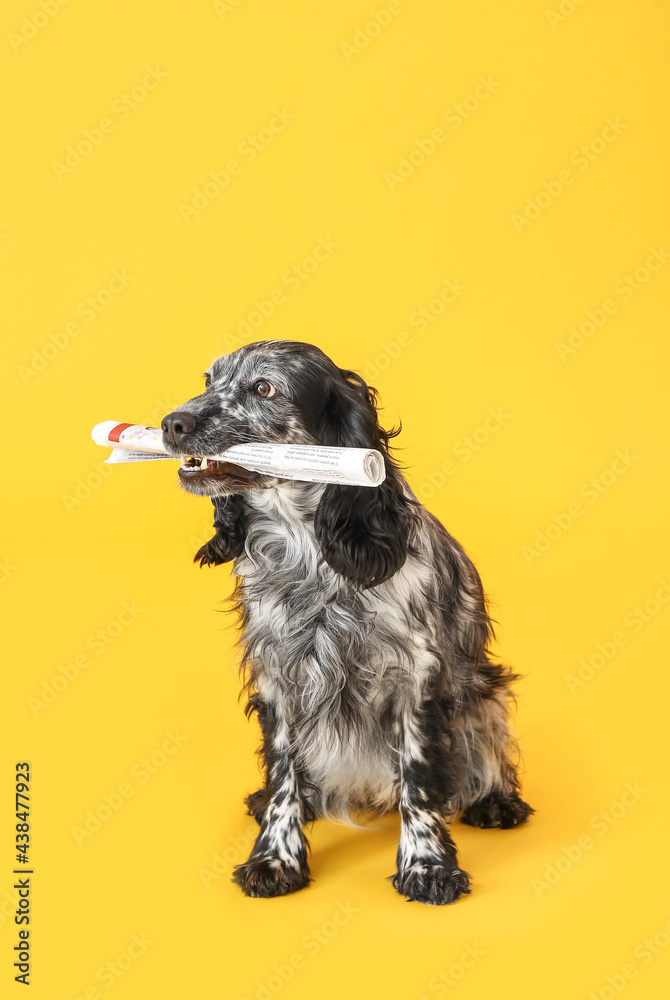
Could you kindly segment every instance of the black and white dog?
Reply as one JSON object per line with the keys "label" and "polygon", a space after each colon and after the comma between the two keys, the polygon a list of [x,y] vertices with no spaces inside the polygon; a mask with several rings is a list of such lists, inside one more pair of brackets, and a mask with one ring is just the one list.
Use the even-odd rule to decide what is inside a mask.
{"label": "black and white dog", "polygon": [[[170,454],[183,456],[178,478],[188,492],[213,498],[216,534],[195,556],[202,566],[235,560],[235,603],[241,619],[244,675],[249,714],[256,712],[261,726],[265,785],[245,800],[261,829],[248,861],[235,868],[234,879],[248,896],[269,897],[300,890],[311,881],[303,826],[321,816],[347,819],[351,811],[400,812],[401,827],[394,887],[409,899],[434,904],[450,903],[469,891],[468,874],[460,868],[446,822],[460,812],[465,823],[481,827],[515,827],[534,811],[520,798],[515,758],[516,746],[508,727],[509,688],[516,675],[490,660],[486,649],[492,630],[478,573],[460,546],[416,499],[389,453],[389,433],[377,422],[376,393],[355,372],[339,369],[320,349],[302,342],[268,341],[249,344],[215,361],[205,375],[205,391],[166,416],[162,423],[164,443]],[[256,441],[375,448],[384,456],[387,476],[379,488],[303,483],[253,474],[231,464],[200,459],[236,444]]]}

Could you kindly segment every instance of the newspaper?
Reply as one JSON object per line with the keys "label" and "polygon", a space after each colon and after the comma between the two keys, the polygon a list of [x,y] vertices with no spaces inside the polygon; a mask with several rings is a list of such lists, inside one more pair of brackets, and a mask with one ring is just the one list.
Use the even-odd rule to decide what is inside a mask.
{"label": "newspaper", "polygon": [[[258,443],[236,444],[222,453],[203,457],[237,465],[249,471],[291,480],[377,487],[384,481],[386,473],[382,455],[374,449],[328,447],[308,445]],[[156,428],[106,421],[93,427],[92,438],[98,445],[113,447],[112,455],[105,461],[110,464],[172,458],[163,447],[161,431]]]}

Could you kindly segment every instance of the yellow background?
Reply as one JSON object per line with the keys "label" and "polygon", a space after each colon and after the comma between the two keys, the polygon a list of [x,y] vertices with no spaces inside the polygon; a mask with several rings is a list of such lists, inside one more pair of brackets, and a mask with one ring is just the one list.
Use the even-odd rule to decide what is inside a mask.
{"label": "yellow background", "polygon": [[[442,996],[607,997],[624,964],[635,964],[626,996],[661,997],[670,947],[645,962],[638,947],[670,918],[667,864],[667,604],[649,605],[639,629],[637,612],[670,575],[667,541],[667,263],[626,300],[614,288],[670,238],[668,227],[668,7],[661,1],[588,0],[557,19],[558,1],[452,3],[410,0],[359,52],[347,49],[386,4],[347,0],[334,4],[238,0],[237,4],[71,1],[36,30],[23,22],[41,12],[36,0],[11,0],[2,8],[3,180],[0,251],[5,288],[3,571],[4,646],[0,974],[4,993],[23,995],[12,979],[12,779],[15,760],[33,764],[33,984],[35,1000],[100,995],[118,997],[437,997],[440,972],[457,977]],[[230,589],[229,568],[201,572],[190,560],[211,524],[211,504],[180,493],[172,463],[98,469],[105,453],[89,441],[91,425],[106,418],[151,423],[201,389],[201,375],[254,305],[278,287],[287,295],[251,338],[294,338],[316,343],[344,367],[375,369],[387,424],[403,418],[400,455],[413,485],[474,558],[494,605],[500,656],[523,673],[516,726],[525,759],[524,793],[538,812],[526,828],[507,832],[454,827],[463,865],[473,876],[473,895],[444,909],[405,903],[391,888],[398,819],[389,817],[367,832],[319,822],[311,832],[313,886],[286,899],[246,900],[228,877],[252,846],[241,797],[257,787],[256,732],[239,707],[234,629],[217,611]],[[179,210],[209,178],[236,157],[242,170],[188,223]],[[135,792],[90,838],[77,845],[72,830],[128,780]],[[440,126],[447,138],[393,192],[385,175]],[[447,278],[467,287],[423,333],[408,325],[410,315],[436,297]],[[556,347],[609,297],[618,310],[563,362]],[[53,166],[106,116],[115,128],[61,180]],[[268,124],[276,107],[296,116],[251,163],[237,147]],[[294,292],[281,277],[310,254],[320,237],[339,246]],[[567,168],[574,181],[518,233],[513,219]],[[134,933],[154,942],[110,987],[95,974],[125,951]],[[99,656],[87,643],[132,601],[143,610]],[[91,664],[37,713],[30,703],[82,652]],[[442,116],[474,92],[480,77],[495,81],[496,90],[455,129]],[[567,682],[618,631],[626,643],[574,693]],[[124,117],[110,109],[155,66],[168,76]],[[124,269],[132,278],[90,323],[81,304]],[[571,157],[617,119],[626,126],[583,171]],[[188,740],[143,782],[140,765],[176,729]],[[568,525],[534,558],[523,554],[556,519]],[[304,961],[285,985],[273,978],[297,953]],[[496,432],[481,431],[491,407],[507,415]],[[467,944],[485,954],[468,970],[458,964]],[[620,475],[607,473],[620,450],[632,457]],[[488,438],[466,462],[463,440]],[[587,500],[593,476],[603,485],[596,503]],[[588,835],[592,843],[575,862],[575,844]],[[584,512],[569,525],[565,511],[576,502]],[[640,790],[618,807],[628,782]],[[80,331],[68,341],[61,333],[73,321]],[[204,884],[218,854],[220,874]]]}

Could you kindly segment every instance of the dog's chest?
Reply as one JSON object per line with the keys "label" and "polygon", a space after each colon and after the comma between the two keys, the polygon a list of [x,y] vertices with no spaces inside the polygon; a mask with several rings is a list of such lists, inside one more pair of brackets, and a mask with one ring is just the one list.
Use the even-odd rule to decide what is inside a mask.
{"label": "dog's chest", "polygon": [[362,703],[379,704],[399,686],[421,683],[422,675],[432,657],[429,629],[414,615],[414,603],[424,584],[425,566],[410,556],[402,570],[382,586],[364,592],[331,569],[322,558],[313,527],[313,512],[308,504],[297,505],[282,491],[270,490],[260,498],[249,522],[245,555],[236,561],[235,570],[241,579],[245,618],[244,644],[258,682],[277,684],[287,698],[293,690],[306,708],[335,710],[345,688]]}
{"label": "dog's chest", "polygon": [[420,698],[425,679],[437,661],[427,629],[413,613],[412,602],[423,585],[424,566],[412,559],[386,585],[363,592],[331,569],[321,557],[310,517],[279,509],[274,495],[268,502],[274,505],[249,520],[245,555],[237,560],[235,570],[241,580],[246,622],[242,639],[254,686],[263,699],[273,703],[288,722],[301,765],[335,811],[345,811],[354,802],[369,802],[381,806],[393,801],[397,780],[396,728],[403,711]]}
{"label": "dog's chest", "polygon": [[268,520],[254,524],[247,537],[247,555],[237,562],[236,571],[242,579],[242,590],[246,613],[246,625],[243,641],[252,654],[256,667],[278,681],[284,678],[296,681],[305,675],[313,680],[317,669],[334,681],[334,676],[345,663],[351,671],[357,661],[367,660],[376,616],[365,597],[357,592],[323,562],[310,524]]}
{"label": "dog's chest", "polygon": [[236,561],[235,570],[242,580],[242,597],[246,611],[243,641],[257,674],[269,675],[275,681],[301,682],[301,700],[306,703],[305,690],[321,700],[335,694],[344,684],[355,686],[360,696],[378,695],[386,673],[402,660],[416,636],[409,605],[412,570],[410,566],[377,591],[361,591],[335,572],[323,561],[314,532],[313,513],[308,504],[298,506],[279,491],[269,490],[256,501],[258,505],[249,521],[245,555]]}

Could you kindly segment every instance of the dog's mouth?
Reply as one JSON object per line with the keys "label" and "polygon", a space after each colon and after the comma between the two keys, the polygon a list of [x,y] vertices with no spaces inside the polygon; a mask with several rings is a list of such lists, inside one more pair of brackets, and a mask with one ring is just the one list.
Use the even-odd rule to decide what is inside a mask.
{"label": "dog's mouth", "polygon": [[232,463],[193,455],[181,455],[181,462],[178,472],[179,479],[187,488],[192,485],[199,492],[208,488],[217,486],[241,489],[248,489],[253,487],[258,478],[257,474]]}
{"label": "dog's mouth", "polygon": [[228,462],[196,456],[182,455],[179,475],[191,478],[210,478],[251,477],[253,474],[239,466]]}

